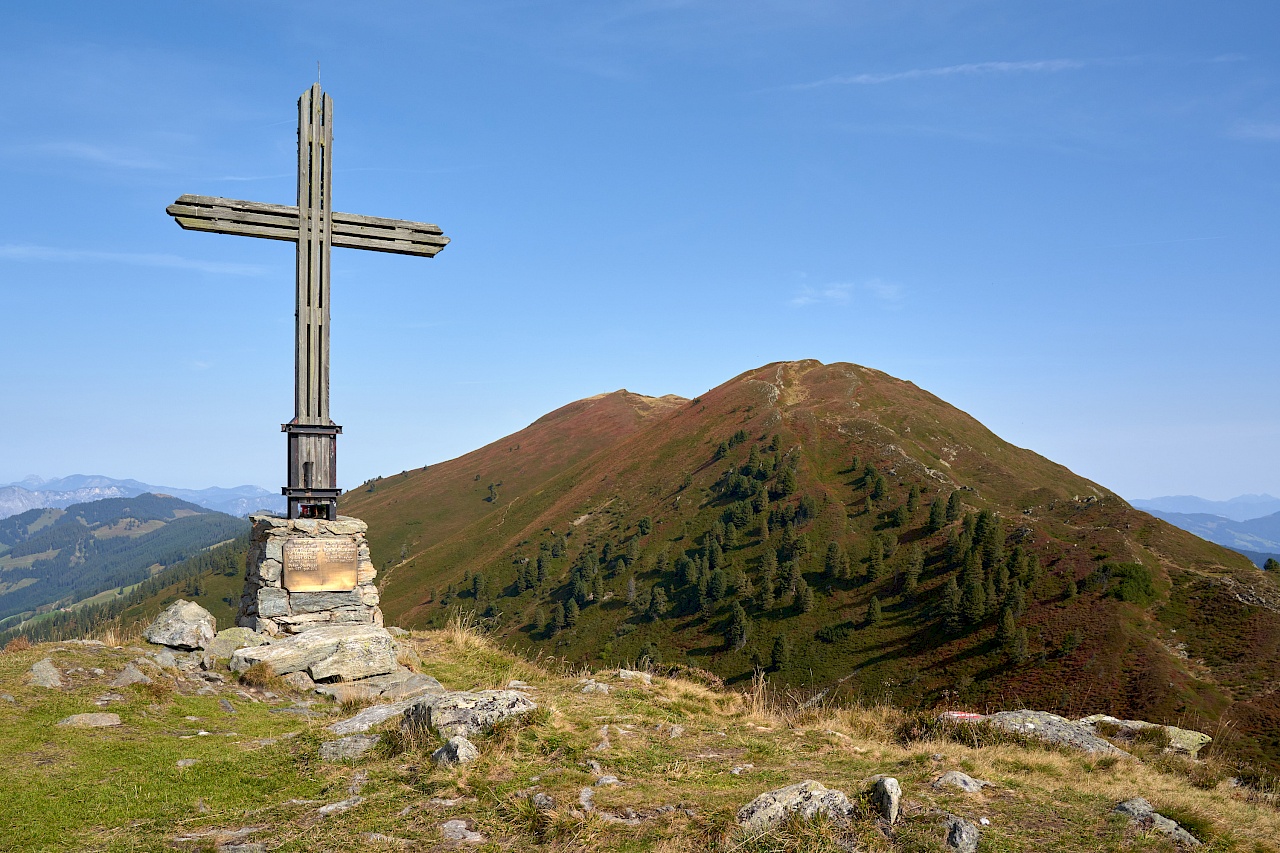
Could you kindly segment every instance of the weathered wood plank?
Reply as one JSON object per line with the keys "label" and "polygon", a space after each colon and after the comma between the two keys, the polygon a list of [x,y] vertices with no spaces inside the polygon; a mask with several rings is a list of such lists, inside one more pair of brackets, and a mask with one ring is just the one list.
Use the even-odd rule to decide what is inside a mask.
{"label": "weathered wood plank", "polygon": [[335,236],[332,245],[337,248],[348,248],[388,253],[432,257],[439,253],[444,248],[443,246],[403,241],[371,240],[366,238]]}
{"label": "weathered wood plank", "polygon": [[443,234],[442,228],[434,224],[405,220],[354,214],[349,213],[335,212],[334,216],[335,224],[348,225],[382,227],[401,227],[438,234]]}
{"label": "weathered wood plank", "polygon": [[179,216],[175,218],[179,225],[186,230],[190,230],[233,235],[257,237],[293,242],[297,241],[297,228],[281,228],[243,223],[231,223],[220,220]]}

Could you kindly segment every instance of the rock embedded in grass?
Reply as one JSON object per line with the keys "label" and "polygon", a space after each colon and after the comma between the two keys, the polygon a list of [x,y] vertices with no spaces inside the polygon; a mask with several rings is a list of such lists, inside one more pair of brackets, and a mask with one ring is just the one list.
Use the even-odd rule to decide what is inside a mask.
{"label": "rock embedded in grass", "polygon": [[51,658],[45,658],[32,665],[29,672],[30,683],[35,686],[50,689],[58,689],[64,687],[60,672],[54,664]]}
{"label": "rock embedded in grass", "polygon": [[1144,733],[1158,728],[1168,740],[1168,745],[1164,747],[1164,752],[1181,753],[1194,758],[1208,744],[1214,739],[1210,736],[1197,731],[1137,720],[1122,720],[1102,713],[1082,718],[1076,722],[1087,727],[1096,734],[1101,725],[1107,727],[1116,733],[1116,737],[1128,740],[1141,739]]}
{"label": "rock embedded in grass", "polygon": [[481,843],[485,840],[484,836],[469,829],[466,821],[456,819],[445,822],[441,827],[442,836],[445,840],[476,844]]}
{"label": "rock embedded in grass", "polygon": [[873,783],[870,793],[871,800],[878,814],[891,825],[897,821],[902,795],[902,788],[896,777],[882,776]]}
{"label": "rock embedded in grass", "polygon": [[333,741],[329,741],[322,743],[319,749],[319,755],[322,761],[329,762],[337,762],[354,760],[362,756],[378,745],[381,739],[379,735],[370,735],[358,734],[349,736]]}
{"label": "rock embedded in grass", "polygon": [[942,774],[938,779],[933,782],[933,787],[940,789],[950,787],[957,788],[968,793],[980,793],[984,787],[992,784],[984,780],[975,779],[960,771],[951,770]]}
{"label": "rock embedded in grass", "polygon": [[163,611],[143,632],[143,637],[153,644],[190,651],[204,649],[213,642],[216,635],[216,620],[208,611],[196,603],[180,599]]}
{"label": "rock embedded in grass", "polygon": [[738,824],[752,831],[765,831],[778,827],[795,813],[807,820],[812,819],[820,814],[837,821],[847,821],[854,811],[854,807],[844,792],[828,788],[813,779],[805,781],[761,794],[737,812],[736,817]]}
{"label": "rock embedded in grass", "polygon": [[449,738],[445,744],[433,752],[431,757],[433,762],[438,766],[447,768],[467,764],[477,759],[480,754],[478,748],[463,736],[455,736]]}
{"label": "rock embedded in grass", "polygon": [[131,663],[126,665],[119,675],[110,682],[108,686],[115,687],[122,687],[134,684],[148,684],[152,683],[152,679],[140,671],[137,667]]}
{"label": "rock embedded in grass", "polygon": [[1119,803],[1114,810],[1127,816],[1132,824],[1140,827],[1145,830],[1154,830],[1167,836],[1174,842],[1188,846],[1200,846],[1202,842],[1176,822],[1155,811],[1154,807],[1144,798],[1138,797]]}
{"label": "rock embedded in grass", "polygon": [[947,816],[945,823],[946,830],[945,841],[946,846],[957,853],[976,853],[980,837],[980,831],[973,823],[955,816]]}
{"label": "rock embedded in grass", "polygon": [[538,707],[527,695],[516,691],[502,690],[480,691],[455,691],[439,696],[430,696],[416,701],[405,710],[402,728],[409,730],[425,730],[434,729],[443,737],[476,735],[503,721],[530,713]]}
{"label": "rock embedded in grass", "polygon": [[119,714],[96,712],[72,715],[58,721],[57,725],[63,727],[86,728],[109,727],[122,725]]}

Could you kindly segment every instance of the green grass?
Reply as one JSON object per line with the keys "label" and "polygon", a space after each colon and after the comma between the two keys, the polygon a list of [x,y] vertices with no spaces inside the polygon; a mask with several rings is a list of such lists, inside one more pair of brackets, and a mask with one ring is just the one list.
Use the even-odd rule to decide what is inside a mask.
{"label": "green grass", "polygon": [[[382,849],[365,832],[401,839],[413,849],[442,849],[438,827],[447,819],[466,819],[488,839],[479,850],[699,851],[836,850],[853,838],[867,851],[941,851],[943,812],[991,820],[982,837],[982,850],[1140,851],[1169,849],[1112,817],[1114,803],[1139,793],[1207,839],[1210,851],[1268,851],[1280,835],[1280,812],[1228,786],[1195,787],[1182,767],[1127,760],[1102,770],[1079,756],[997,737],[975,745],[928,734],[903,746],[894,740],[908,718],[890,707],[796,709],[786,701],[725,693],[687,681],[657,677],[649,688],[621,681],[607,672],[592,675],[614,687],[609,695],[581,694],[579,673],[522,659],[469,631],[417,633],[412,640],[430,672],[450,688],[493,686],[515,676],[532,684],[539,711],[475,739],[482,758],[467,767],[441,771],[428,760],[436,738],[404,739],[389,722],[385,746],[360,762],[328,766],[316,754],[339,707],[318,703],[316,721],[278,712],[300,697],[245,699],[233,683],[202,696],[197,680],[125,689],[126,700],[109,707],[125,721],[118,729],[70,730],[54,726],[64,715],[99,710],[93,703],[110,677],[137,652],[66,644],[0,654],[0,688],[16,697],[0,718],[0,744],[7,766],[0,778],[0,825],[13,828],[0,843],[5,850],[210,850],[228,831],[257,827],[247,838],[275,851]],[[735,811],[761,792],[808,778],[845,791],[860,808],[851,824],[792,822],[771,833],[748,837],[735,828]],[[875,773],[896,775],[906,791],[903,816],[889,838],[875,825],[863,795]],[[608,823],[596,814],[573,814],[580,790],[593,782],[587,758],[622,779],[622,786],[594,788],[597,809],[641,815],[639,827]],[[35,660],[51,655],[70,681],[67,691],[44,691],[23,684],[22,676]],[[994,782],[981,796],[937,791],[930,782],[951,767]],[[328,819],[315,813],[320,805],[346,799],[357,774],[365,774],[362,804]],[[533,789],[555,797],[556,810],[538,814],[527,801]],[[610,748],[596,750],[603,725],[610,726]],[[665,724],[683,725],[684,734],[672,739]],[[190,769],[175,766],[184,757],[198,760]],[[230,700],[237,713],[226,713],[218,699]],[[754,764],[736,776],[733,767]]]}

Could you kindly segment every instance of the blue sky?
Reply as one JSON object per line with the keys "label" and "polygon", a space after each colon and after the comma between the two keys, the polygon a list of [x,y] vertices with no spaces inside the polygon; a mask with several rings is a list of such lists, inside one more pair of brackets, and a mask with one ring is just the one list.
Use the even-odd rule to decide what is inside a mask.
{"label": "blue sky", "polygon": [[341,485],[453,457],[511,432],[568,401],[617,388],[691,396],[768,361],[803,358],[862,363],[910,380],[969,412],[998,432],[1126,495],[1280,493],[1280,287],[1280,8],[1273,3],[1128,2],[554,2],[314,3],[10,3],[0,33],[0,348],[6,380],[0,411],[0,481],[90,472],[179,486],[283,484],[283,423],[291,417],[293,249],[288,243],[182,232],[163,211],[182,192],[294,204],[296,99],[317,74],[335,100],[335,208],[439,223],[455,241],[435,260],[334,250],[333,415],[340,424]]}

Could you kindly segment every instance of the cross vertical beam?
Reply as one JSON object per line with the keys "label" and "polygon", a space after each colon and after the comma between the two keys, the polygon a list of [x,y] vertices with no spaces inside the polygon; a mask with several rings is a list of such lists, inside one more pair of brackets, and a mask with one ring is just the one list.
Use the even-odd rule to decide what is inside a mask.
{"label": "cross vertical beam", "polygon": [[337,482],[336,473],[336,436],[342,431],[329,417],[330,250],[332,243],[331,155],[333,104],[317,83],[299,98],[298,161],[298,215],[295,334],[295,417],[281,429],[288,434],[288,486],[283,490],[288,499],[289,518],[297,518],[306,506],[320,509],[331,518],[336,517]]}

